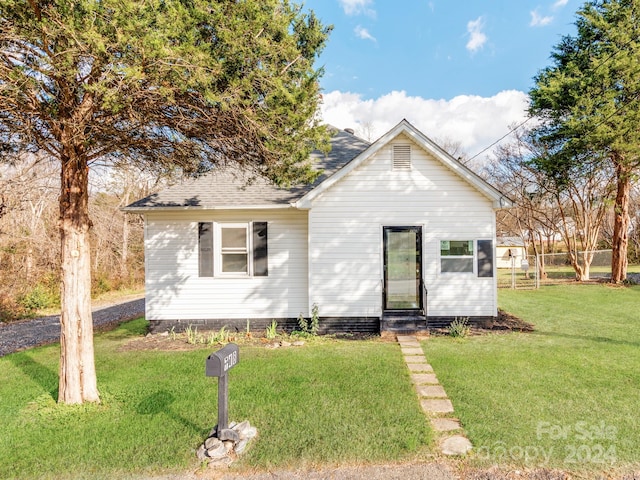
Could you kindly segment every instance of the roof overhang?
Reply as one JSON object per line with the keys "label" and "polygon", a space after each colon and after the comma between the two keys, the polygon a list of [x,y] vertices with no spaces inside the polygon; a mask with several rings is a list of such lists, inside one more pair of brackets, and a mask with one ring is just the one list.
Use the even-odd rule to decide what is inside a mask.
{"label": "roof overhang", "polygon": [[294,204],[288,203],[286,204],[279,204],[235,205],[213,206],[158,206],[136,207],[123,207],[119,209],[125,213],[142,214],[162,212],[195,211],[202,211],[255,210],[269,210],[288,209],[295,208]]}

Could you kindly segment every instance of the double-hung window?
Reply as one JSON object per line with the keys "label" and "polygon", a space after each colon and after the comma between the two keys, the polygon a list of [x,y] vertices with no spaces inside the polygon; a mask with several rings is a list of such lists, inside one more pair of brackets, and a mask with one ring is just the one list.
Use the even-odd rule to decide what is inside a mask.
{"label": "double-hung window", "polygon": [[476,273],[478,277],[493,277],[494,273],[494,248],[493,241],[489,239],[480,239],[476,240],[440,240],[440,272],[445,274],[450,273]]}
{"label": "double-hung window", "polygon": [[249,240],[249,223],[236,223],[228,224],[219,224],[219,229],[220,247],[219,252],[220,264],[219,273],[226,274],[249,275],[249,253],[250,249]]}
{"label": "double-hung window", "polygon": [[440,247],[441,273],[474,273],[474,240],[441,240]]}
{"label": "double-hung window", "polygon": [[268,276],[267,222],[201,222],[198,226],[199,238],[199,277],[224,276],[236,277],[249,276]]}

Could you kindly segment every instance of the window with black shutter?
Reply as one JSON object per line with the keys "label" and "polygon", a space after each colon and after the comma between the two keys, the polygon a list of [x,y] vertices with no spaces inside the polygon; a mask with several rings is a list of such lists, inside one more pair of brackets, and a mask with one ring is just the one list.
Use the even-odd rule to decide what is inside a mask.
{"label": "window with black shutter", "polygon": [[199,277],[226,276],[232,277],[245,276],[268,276],[268,235],[267,222],[199,222],[198,226],[199,260]]}

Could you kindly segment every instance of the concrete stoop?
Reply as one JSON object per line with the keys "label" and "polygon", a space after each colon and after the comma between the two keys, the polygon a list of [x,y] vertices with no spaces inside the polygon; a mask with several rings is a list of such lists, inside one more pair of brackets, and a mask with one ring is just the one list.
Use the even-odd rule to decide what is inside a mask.
{"label": "concrete stoop", "polygon": [[411,379],[415,386],[420,400],[420,404],[425,414],[430,418],[433,429],[438,433],[440,438],[438,442],[441,452],[445,455],[456,456],[465,455],[472,449],[472,445],[466,436],[458,419],[449,415],[454,413],[454,408],[444,389],[439,383],[431,365],[427,361],[417,337],[410,335],[397,335],[397,339],[408,368],[411,373]]}

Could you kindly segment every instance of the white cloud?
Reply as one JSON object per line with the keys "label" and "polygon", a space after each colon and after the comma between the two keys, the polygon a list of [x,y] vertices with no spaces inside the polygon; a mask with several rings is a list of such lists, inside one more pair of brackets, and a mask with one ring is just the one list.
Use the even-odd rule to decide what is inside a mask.
{"label": "white cloud", "polygon": [[355,27],[354,31],[357,37],[361,38],[359,39],[370,40],[376,43],[376,38],[371,35],[367,29],[359,25]]}
{"label": "white cloud", "polygon": [[552,6],[553,9],[556,9],[561,8],[567,5],[569,0],[557,0]]}
{"label": "white cloud", "polygon": [[482,48],[487,41],[487,37],[482,31],[484,24],[483,17],[479,17],[475,20],[469,21],[467,24],[467,31],[470,36],[469,40],[466,45],[467,50],[473,53]]}
{"label": "white cloud", "polygon": [[552,22],[553,18],[553,16],[543,16],[539,14],[537,10],[534,10],[530,12],[531,16],[531,19],[530,26],[534,27],[539,26],[545,26]]}
{"label": "white cloud", "polygon": [[[460,142],[461,146],[468,158],[476,154],[506,134],[513,125],[522,122],[526,117],[528,98],[525,93],[513,90],[507,90],[490,97],[484,97],[467,95],[457,96],[450,100],[437,100],[409,96],[403,91],[394,91],[375,99],[363,100],[360,94],[347,92],[333,91],[323,95],[322,117],[325,122],[339,128],[353,128],[360,137],[373,141],[388,131],[404,118],[433,140]],[[477,159],[482,159],[490,154],[492,148]],[[508,136],[505,141],[511,140]]]}
{"label": "white cloud", "polygon": [[339,0],[342,7],[346,15],[356,15],[363,14],[371,16],[375,16],[375,10],[369,7],[373,2],[373,0]]}

